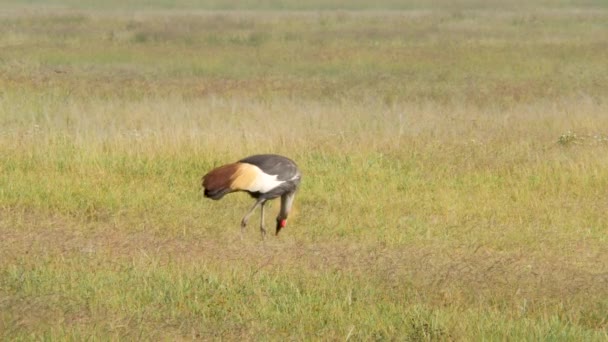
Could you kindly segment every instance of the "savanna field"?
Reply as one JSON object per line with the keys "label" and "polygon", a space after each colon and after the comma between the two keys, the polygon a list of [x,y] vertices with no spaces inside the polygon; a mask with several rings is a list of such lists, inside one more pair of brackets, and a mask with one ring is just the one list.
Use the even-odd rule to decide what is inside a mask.
{"label": "savanna field", "polygon": [[[602,1],[390,1],[179,1],[7,0],[0,3],[0,340],[200,340],[604,341],[608,338],[608,5]],[[293,213],[279,236],[260,237],[257,211],[241,239],[239,220],[254,202],[245,193],[231,194],[217,203],[201,196],[201,176],[211,169],[256,153],[278,153],[296,160],[303,174]],[[272,228],[279,205],[275,200],[266,216],[267,228]]]}

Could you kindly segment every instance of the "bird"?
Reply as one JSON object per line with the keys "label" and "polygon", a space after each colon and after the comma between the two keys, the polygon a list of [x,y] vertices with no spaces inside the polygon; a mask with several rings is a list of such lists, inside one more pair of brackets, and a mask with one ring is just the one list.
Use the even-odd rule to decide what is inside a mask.
{"label": "bird", "polygon": [[264,225],[264,208],[267,201],[280,197],[281,201],[280,210],[276,219],[276,236],[286,226],[288,216],[291,210],[296,192],[301,180],[301,173],[294,161],[284,156],[273,154],[259,154],[247,157],[236,162],[220,166],[210,171],[202,177],[202,185],[205,197],[215,200],[219,200],[225,195],[233,192],[244,191],[256,200],[254,204],[241,220],[241,237],[242,237],[250,217],[258,206],[261,206],[260,232],[265,239],[266,231]]}

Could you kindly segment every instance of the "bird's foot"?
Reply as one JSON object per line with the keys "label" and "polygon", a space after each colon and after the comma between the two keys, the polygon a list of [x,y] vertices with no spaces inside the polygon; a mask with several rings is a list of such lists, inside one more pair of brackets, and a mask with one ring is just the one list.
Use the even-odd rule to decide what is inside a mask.
{"label": "bird's foot", "polygon": [[262,237],[262,239],[265,239],[266,235],[266,230],[264,226],[260,226],[260,230]]}

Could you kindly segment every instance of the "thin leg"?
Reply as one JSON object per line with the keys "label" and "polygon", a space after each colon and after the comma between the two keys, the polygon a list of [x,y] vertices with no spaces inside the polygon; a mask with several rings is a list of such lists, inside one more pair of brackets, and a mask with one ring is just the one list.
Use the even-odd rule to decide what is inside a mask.
{"label": "thin leg", "polygon": [[260,228],[263,240],[265,238],[266,232],[264,225],[264,210],[266,202],[267,201],[263,201],[261,204],[261,215]]}
{"label": "thin leg", "polygon": [[261,204],[265,201],[262,199],[258,199],[253,206],[246,214],[243,218],[241,222],[241,237],[242,237],[248,221],[250,217],[259,204],[260,205]]}

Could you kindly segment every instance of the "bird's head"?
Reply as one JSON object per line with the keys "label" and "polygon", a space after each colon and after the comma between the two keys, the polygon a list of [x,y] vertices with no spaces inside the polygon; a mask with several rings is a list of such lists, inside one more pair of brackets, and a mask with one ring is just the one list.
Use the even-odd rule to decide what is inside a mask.
{"label": "bird's head", "polygon": [[278,235],[281,229],[285,227],[287,223],[287,222],[286,218],[282,218],[278,217],[277,220],[276,231],[276,235]]}

